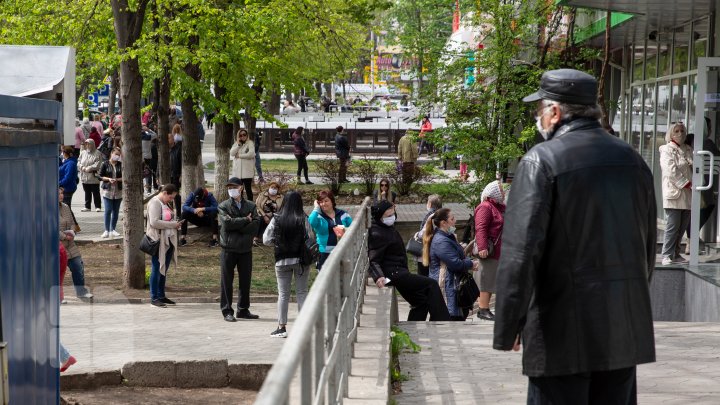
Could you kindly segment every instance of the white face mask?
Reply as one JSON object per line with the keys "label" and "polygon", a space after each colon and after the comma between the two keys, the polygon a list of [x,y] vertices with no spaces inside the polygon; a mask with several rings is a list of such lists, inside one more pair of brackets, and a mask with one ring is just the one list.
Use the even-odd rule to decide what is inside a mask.
{"label": "white face mask", "polygon": [[228,189],[228,193],[231,198],[235,199],[239,197],[240,195],[240,189]]}
{"label": "white face mask", "polygon": [[450,234],[454,234],[456,230],[456,227],[454,226],[452,226],[448,228],[448,233]]}
{"label": "white face mask", "polygon": [[273,196],[277,195],[278,190],[274,188],[270,188],[268,191],[269,195]]}
{"label": "white face mask", "polygon": [[393,215],[389,217],[383,217],[382,220],[383,224],[390,226],[394,225],[396,218],[396,217],[397,216]]}
{"label": "white face mask", "polygon": [[173,138],[175,142],[181,142],[182,140],[182,135],[176,134],[175,134]]}
{"label": "white face mask", "polygon": [[113,155],[111,158],[112,161],[119,162],[121,161],[121,157],[118,155]]}

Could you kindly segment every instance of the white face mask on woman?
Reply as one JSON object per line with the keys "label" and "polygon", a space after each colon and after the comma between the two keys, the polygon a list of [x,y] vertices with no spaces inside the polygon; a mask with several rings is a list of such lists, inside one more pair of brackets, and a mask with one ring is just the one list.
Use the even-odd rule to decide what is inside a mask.
{"label": "white face mask on woman", "polygon": [[113,155],[111,158],[112,161],[119,162],[121,161],[121,157],[118,155]]}
{"label": "white face mask on woman", "polygon": [[239,197],[240,195],[240,189],[228,189],[228,194],[231,198],[235,199]]}
{"label": "white face mask on woman", "polygon": [[181,142],[182,140],[182,135],[176,134],[175,134],[173,138],[175,142]]}
{"label": "white face mask on woman", "polygon": [[389,217],[383,217],[382,220],[383,224],[390,226],[394,225],[396,219],[396,215],[393,215]]}
{"label": "white face mask on woman", "polygon": [[268,194],[272,196],[278,195],[277,194],[278,190],[274,188],[270,188],[268,191]]}

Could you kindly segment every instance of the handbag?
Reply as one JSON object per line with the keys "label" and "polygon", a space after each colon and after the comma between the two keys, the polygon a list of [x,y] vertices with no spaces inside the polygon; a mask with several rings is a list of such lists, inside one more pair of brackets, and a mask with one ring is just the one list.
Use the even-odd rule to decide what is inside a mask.
{"label": "handbag", "polygon": [[315,238],[310,238],[306,226],[305,228],[305,236],[304,245],[301,253],[300,262],[301,266],[306,266],[310,265],[318,260],[319,254],[319,246]]}
{"label": "handbag", "polygon": [[151,256],[158,255],[159,251],[159,240],[154,241],[146,235],[148,234],[144,234],[140,244],[139,249],[143,252]]}
{"label": "handbag", "polygon": [[423,244],[422,240],[418,240],[414,234],[408,241],[406,247],[406,251],[411,254],[417,257],[423,256],[422,255],[423,248]]}
{"label": "handbag", "polygon": [[[473,257],[478,258],[479,252],[475,238],[464,248],[464,252],[467,257]],[[495,240],[489,237],[488,238],[489,243],[487,249],[488,253],[487,258],[493,255],[494,249],[500,238],[499,237]]]}
{"label": "handbag", "polygon": [[455,292],[456,304],[459,309],[472,308],[474,303],[480,295],[480,291],[471,273],[469,272],[465,272],[455,276]]}

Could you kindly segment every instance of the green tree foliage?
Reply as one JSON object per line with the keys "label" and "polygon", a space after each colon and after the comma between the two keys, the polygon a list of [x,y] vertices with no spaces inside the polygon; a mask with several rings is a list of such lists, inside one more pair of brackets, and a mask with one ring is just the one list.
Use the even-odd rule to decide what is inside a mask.
{"label": "green tree foliage", "polygon": [[[435,93],[436,76],[445,52],[445,45],[451,33],[454,6],[454,2],[445,0],[396,0],[394,6],[388,11],[386,25],[390,28],[388,32],[388,43],[401,46],[404,58],[413,60],[412,67],[413,76],[419,81],[421,96]],[[427,80],[429,85],[424,89]]]}

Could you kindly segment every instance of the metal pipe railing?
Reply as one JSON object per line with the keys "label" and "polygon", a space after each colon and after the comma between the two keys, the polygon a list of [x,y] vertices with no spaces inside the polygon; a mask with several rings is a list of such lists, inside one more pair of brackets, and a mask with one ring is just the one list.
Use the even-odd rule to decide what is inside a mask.
{"label": "metal pipe railing", "polygon": [[367,277],[368,261],[367,248],[368,230],[371,224],[370,209],[370,199],[366,197],[352,224],[324,264],[309,293],[288,338],[268,374],[255,401],[257,405],[289,404],[293,379],[297,375],[300,387],[299,402],[303,404],[338,404],[347,395],[351,361],[364,294],[364,284]]}

